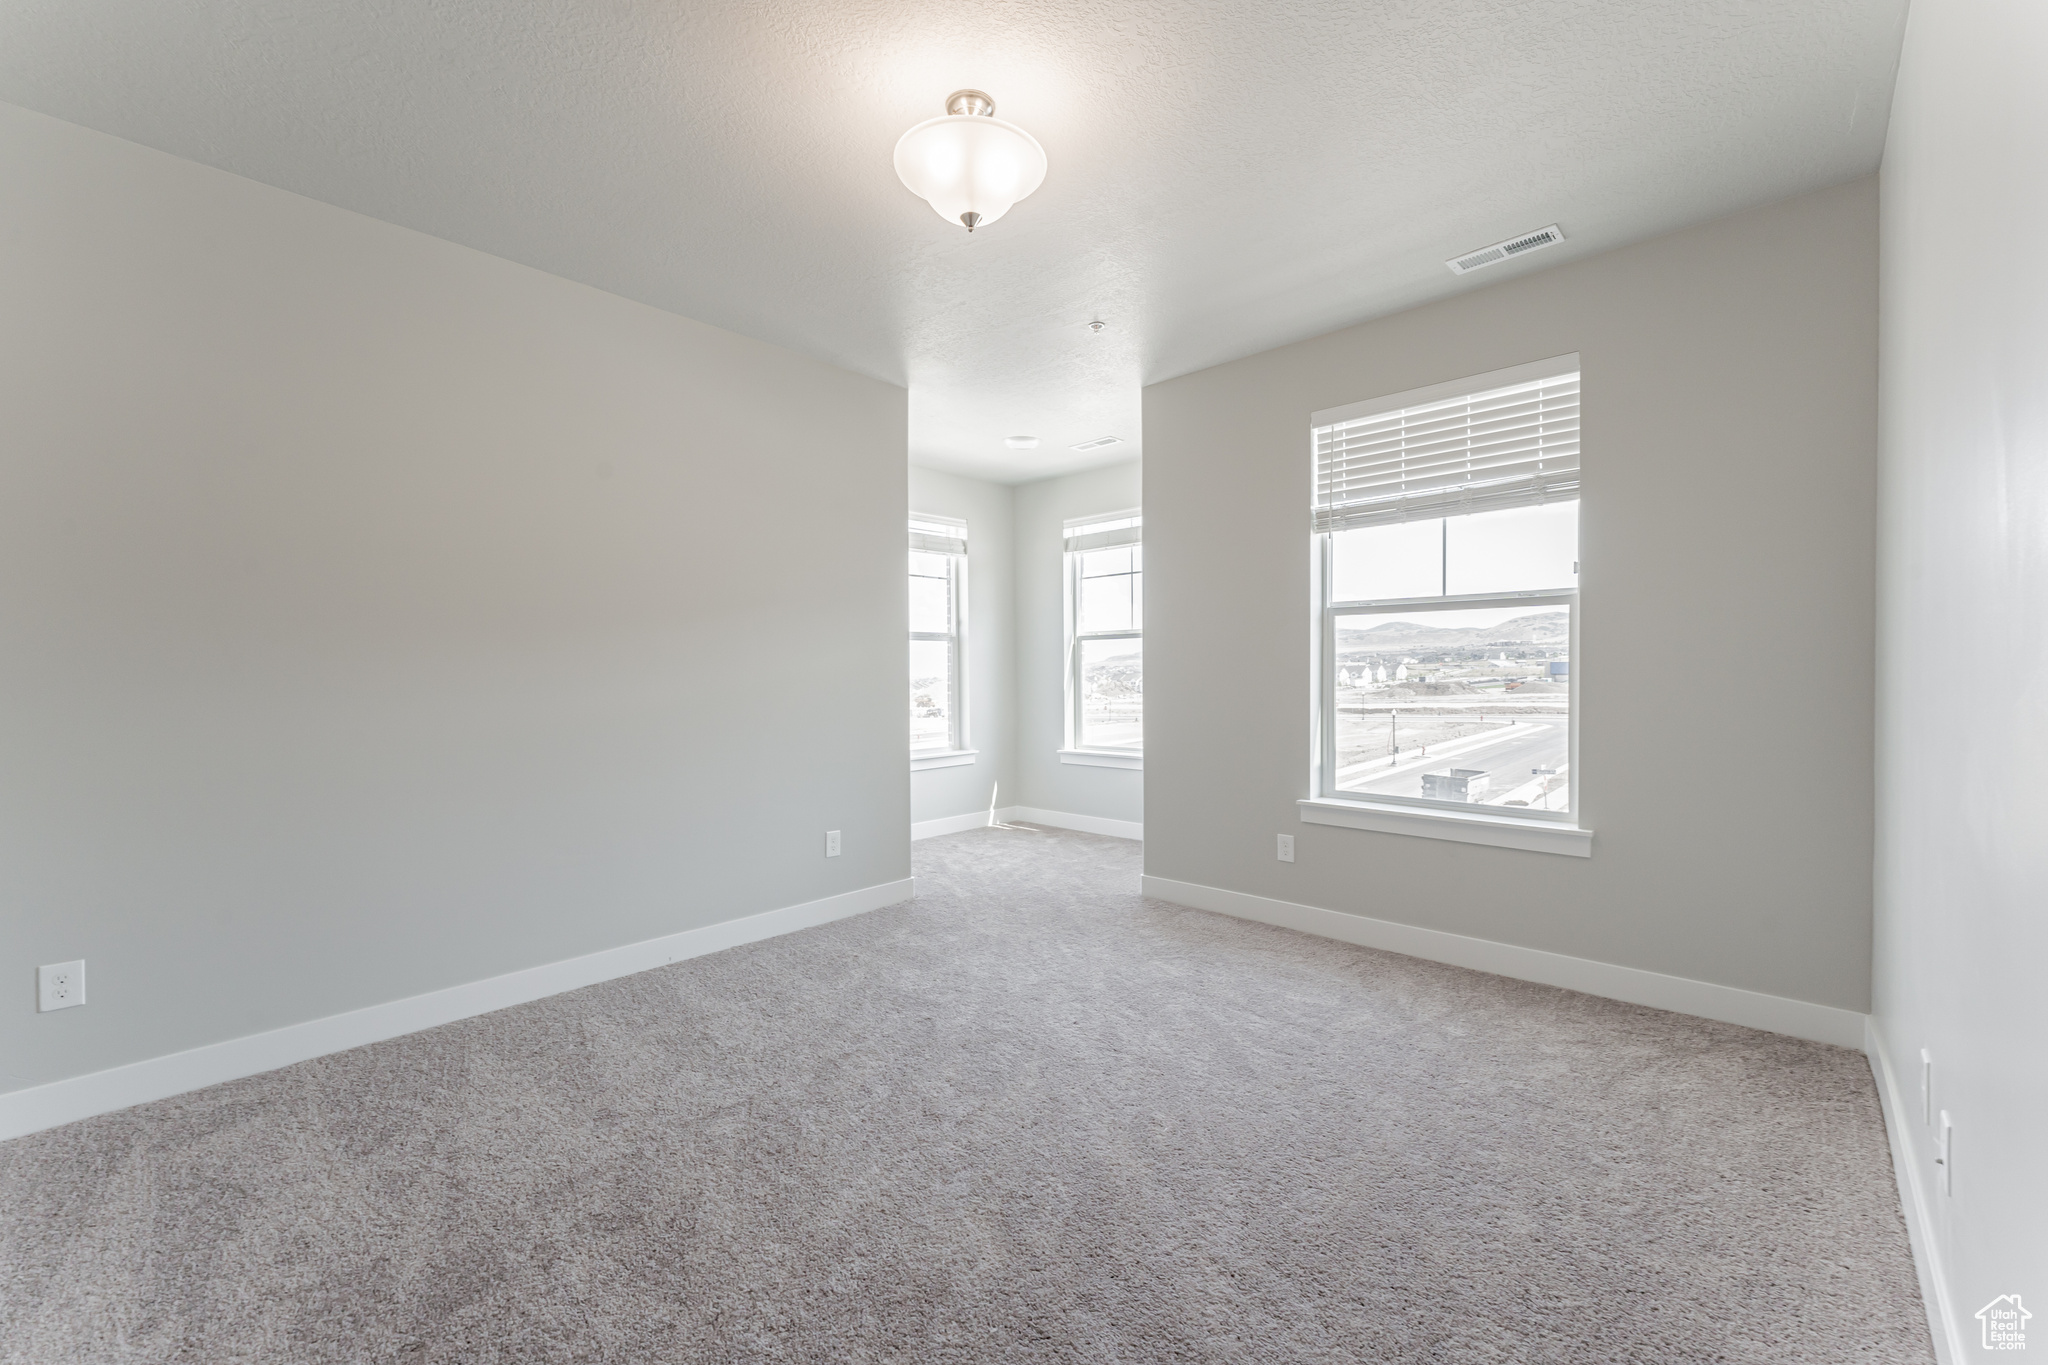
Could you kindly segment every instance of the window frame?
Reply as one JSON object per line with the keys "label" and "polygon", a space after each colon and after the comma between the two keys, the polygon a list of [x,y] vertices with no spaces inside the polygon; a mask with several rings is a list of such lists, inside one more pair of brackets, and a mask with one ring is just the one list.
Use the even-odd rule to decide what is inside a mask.
{"label": "window frame", "polygon": [[[1312,529],[1309,798],[1297,802],[1300,818],[1308,822],[1590,857],[1592,831],[1584,826],[1582,813],[1580,680],[1581,580],[1576,572],[1571,587],[1491,593],[1335,600],[1334,596],[1334,530]],[[1568,611],[1567,719],[1570,808],[1559,812],[1339,790],[1336,785],[1337,624],[1342,617],[1388,611],[1414,612],[1561,606]],[[1394,395],[1311,417],[1312,428],[1356,408],[1393,410],[1485,390],[1553,371],[1560,374],[1581,369],[1576,354]],[[1416,520],[1448,521],[1450,517],[1424,515]],[[1582,493],[1575,490],[1566,500],[1583,503]],[[1310,439],[1313,471],[1315,441]]]}
{"label": "window frame", "polygon": [[1142,509],[1131,509],[1068,520],[1063,528],[1065,661],[1065,714],[1064,744],[1058,752],[1062,762],[1087,766],[1142,768],[1144,749],[1142,738],[1137,746],[1085,745],[1082,667],[1084,641],[1131,639],[1143,641],[1143,558],[1135,571],[1139,627],[1133,630],[1081,632],[1082,559],[1094,549],[1064,549],[1064,543],[1084,527],[1129,520],[1138,521],[1139,539],[1134,543],[1142,557]]}
{"label": "window frame", "polygon": [[[967,674],[968,590],[968,557],[965,551],[924,550],[910,551],[943,557],[947,563],[949,632],[909,631],[907,643],[939,642],[947,645],[948,675],[950,682],[948,732],[944,745],[908,748],[914,771],[970,763],[977,752],[970,747]],[[964,543],[967,526],[955,519],[913,513],[910,521],[957,528]],[[906,563],[906,594],[911,576]]]}

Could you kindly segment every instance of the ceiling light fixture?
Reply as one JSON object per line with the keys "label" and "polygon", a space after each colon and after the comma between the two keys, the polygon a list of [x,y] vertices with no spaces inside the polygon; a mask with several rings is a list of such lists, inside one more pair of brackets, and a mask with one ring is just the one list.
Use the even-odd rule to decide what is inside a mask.
{"label": "ceiling light fixture", "polygon": [[1020,435],[1005,437],[1005,445],[1012,449],[1036,449],[1040,443],[1040,437]]}
{"label": "ceiling light fixture", "polygon": [[993,118],[995,103],[987,94],[972,89],[953,92],[946,102],[946,115],[918,124],[903,135],[894,151],[894,167],[906,187],[927,201],[943,219],[964,224],[971,234],[978,226],[993,222],[1041,185],[1048,167],[1044,150],[1032,136],[1016,125]]}
{"label": "ceiling light fixture", "polygon": [[1114,436],[1106,436],[1083,442],[1069,447],[1075,451],[1086,452],[1102,449],[1122,443],[1122,439]]}

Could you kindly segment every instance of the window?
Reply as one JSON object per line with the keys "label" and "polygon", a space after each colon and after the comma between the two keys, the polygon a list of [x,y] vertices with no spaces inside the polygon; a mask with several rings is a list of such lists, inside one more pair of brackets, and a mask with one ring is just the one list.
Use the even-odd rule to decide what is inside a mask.
{"label": "window", "polygon": [[909,628],[910,746],[914,758],[966,753],[963,646],[965,613],[966,525],[950,519],[914,515],[909,521]]}
{"label": "window", "polygon": [[1320,575],[1317,796],[1324,800],[1573,824],[1573,646],[1578,593],[1579,375],[1575,356],[1316,415],[1312,422],[1316,484],[1313,525]]}
{"label": "window", "polygon": [[1138,512],[1130,512],[1069,522],[1065,534],[1068,599],[1068,747],[1061,752],[1063,760],[1109,766],[1140,766],[1143,745],[1142,520]]}

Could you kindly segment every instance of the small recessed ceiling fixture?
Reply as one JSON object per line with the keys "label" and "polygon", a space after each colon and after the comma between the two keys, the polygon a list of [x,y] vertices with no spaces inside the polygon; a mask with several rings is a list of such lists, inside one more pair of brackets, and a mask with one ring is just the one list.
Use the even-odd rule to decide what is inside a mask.
{"label": "small recessed ceiling fixture", "polygon": [[1076,451],[1088,452],[1102,449],[1122,443],[1121,438],[1113,436],[1106,436],[1074,445],[1070,448]]}
{"label": "small recessed ceiling fixture", "polygon": [[1095,320],[1088,324],[1091,332],[1100,333],[1106,325],[1103,321]]}
{"label": "small recessed ceiling fixture", "polygon": [[1459,275],[1510,259],[1564,240],[1564,234],[1556,224],[1545,228],[1505,240],[1446,261],[1447,268]]}
{"label": "small recessed ceiling fixture", "polygon": [[977,90],[960,90],[948,97],[945,115],[914,126],[900,138],[894,153],[894,167],[906,187],[927,201],[943,219],[964,224],[969,232],[996,220],[1039,187],[1048,169],[1045,152],[1034,138],[1016,125],[994,118],[993,98]]}
{"label": "small recessed ceiling fixture", "polygon": [[1012,449],[1036,449],[1040,443],[1040,437],[1020,435],[1005,437],[1005,445]]}

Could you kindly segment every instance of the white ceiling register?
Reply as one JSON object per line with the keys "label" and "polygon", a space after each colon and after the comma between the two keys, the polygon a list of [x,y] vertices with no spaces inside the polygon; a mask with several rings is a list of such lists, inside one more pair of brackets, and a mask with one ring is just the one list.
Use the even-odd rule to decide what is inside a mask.
{"label": "white ceiling register", "polygon": [[1313,414],[1311,421],[1315,467],[1314,531],[1323,532],[1540,504],[1576,498],[1580,487],[1580,372],[1575,354]]}

